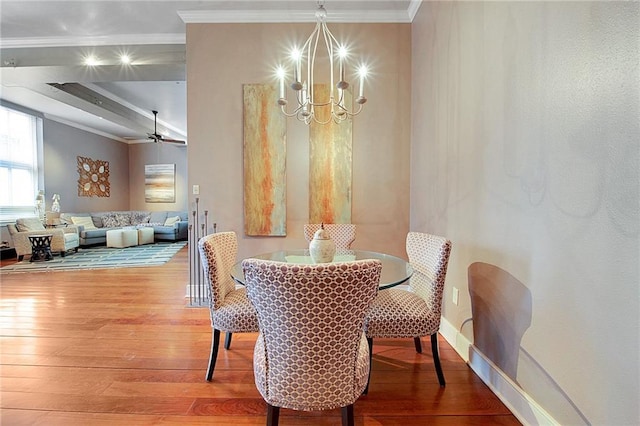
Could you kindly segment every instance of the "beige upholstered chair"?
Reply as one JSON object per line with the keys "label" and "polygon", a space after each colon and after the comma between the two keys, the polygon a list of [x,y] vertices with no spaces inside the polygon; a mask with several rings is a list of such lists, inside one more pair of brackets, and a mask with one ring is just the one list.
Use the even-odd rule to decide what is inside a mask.
{"label": "beige upholstered chair", "polygon": [[309,242],[313,239],[315,232],[319,230],[323,225],[325,230],[328,232],[331,238],[335,243],[337,249],[350,249],[351,245],[356,237],[356,226],[355,224],[305,224],[304,229],[305,239]]}
{"label": "beige upholstered chair", "polygon": [[342,425],[353,424],[353,405],[362,393],[367,383],[370,359],[367,341],[362,329],[364,316],[377,292],[382,266],[380,260],[364,260],[340,263],[304,265],[253,259],[245,259],[243,265],[247,293],[258,314],[260,330],[254,352],[254,372],[256,385],[268,406],[267,425],[277,425],[280,408],[309,411],[324,410],[342,407]]}
{"label": "beige upholstered chair", "polygon": [[442,299],[446,273],[451,249],[451,242],[443,237],[417,232],[409,232],[406,239],[406,249],[410,263],[414,271],[409,284],[409,291],[395,288],[380,291],[365,319],[365,330],[371,350],[374,338],[414,338],[416,352],[422,353],[420,336],[430,336],[432,352],[436,371],[440,385],[445,387],[445,380],[439,358],[437,334],[440,326]]}
{"label": "beige upholstered chair", "polygon": [[235,232],[222,232],[204,236],[199,240],[198,245],[206,281],[210,289],[210,314],[212,330],[212,340],[209,364],[206,375],[206,381],[212,381],[219,345],[220,331],[226,332],[225,349],[230,349],[232,333],[243,332],[258,332],[258,325],[256,312],[247,298],[245,288],[236,288],[230,272],[236,260],[238,248],[237,239]]}
{"label": "beige upholstered chair", "polygon": [[8,224],[7,228],[12,239],[19,261],[23,259],[25,255],[32,255],[32,246],[28,236],[33,235],[52,234],[51,245],[51,251],[54,253],[58,252],[63,257],[69,249],[78,252],[79,242],[78,228],[72,225],[66,227],[50,228],[46,228],[38,218],[22,218],[16,220],[16,224]]}

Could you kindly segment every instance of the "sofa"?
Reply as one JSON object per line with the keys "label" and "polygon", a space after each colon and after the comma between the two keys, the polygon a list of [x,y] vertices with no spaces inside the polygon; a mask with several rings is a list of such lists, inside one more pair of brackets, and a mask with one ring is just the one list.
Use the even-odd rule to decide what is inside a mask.
{"label": "sofa", "polygon": [[19,262],[24,259],[24,255],[32,255],[32,244],[28,237],[34,235],[51,234],[52,236],[50,245],[52,254],[59,253],[62,257],[70,250],[78,251],[79,243],[79,231],[77,227],[72,225],[64,225],[53,228],[46,228],[38,218],[22,218],[16,220],[16,224],[8,224],[7,228],[13,242]]}
{"label": "sofa", "polygon": [[154,241],[173,241],[186,240],[188,236],[188,215],[186,211],[105,211],[107,212],[61,213],[60,220],[63,224],[71,224],[78,227],[79,237],[79,243],[82,247],[95,245],[106,244],[106,231],[128,227],[152,227],[154,231]]}

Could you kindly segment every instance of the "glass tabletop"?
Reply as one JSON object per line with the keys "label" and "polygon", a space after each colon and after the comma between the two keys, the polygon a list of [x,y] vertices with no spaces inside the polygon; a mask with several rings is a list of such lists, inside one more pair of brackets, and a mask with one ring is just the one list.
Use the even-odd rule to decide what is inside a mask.
{"label": "glass tabletop", "polygon": [[[380,290],[393,287],[407,281],[413,273],[411,265],[404,259],[394,256],[377,252],[357,250],[349,250],[337,249],[333,262],[339,262],[368,259],[379,259],[382,263],[382,269],[379,287]],[[250,258],[279,261],[288,263],[313,264],[308,249],[300,249],[296,250],[284,250],[250,256]],[[242,269],[242,261],[235,264],[230,272],[234,280],[244,286],[244,275]]]}

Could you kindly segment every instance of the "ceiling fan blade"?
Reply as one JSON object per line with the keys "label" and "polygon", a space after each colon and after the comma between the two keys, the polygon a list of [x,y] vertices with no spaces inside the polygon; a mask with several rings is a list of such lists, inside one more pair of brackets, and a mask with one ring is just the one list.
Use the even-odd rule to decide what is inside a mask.
{"label": "ceiling fan blade", "polygon": [[163,137],[159,139],[160,142],[164,142],[173,143],[179,144],[186,145],[186,142],[187,141],[168,138],[165,138]]}

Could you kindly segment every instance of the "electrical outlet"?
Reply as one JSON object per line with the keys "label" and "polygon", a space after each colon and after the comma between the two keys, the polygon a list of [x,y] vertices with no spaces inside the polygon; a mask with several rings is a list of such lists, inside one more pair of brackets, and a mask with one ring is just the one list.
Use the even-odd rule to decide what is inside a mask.
{"label": "electrical outlet", "polygon": [[459,297],[459,292],[458,288],[454,287],[453,286],[452,296],[452,300],[455,305],[458,305]]}
{"label": "electrical outlet", "polygon": [[199,185],[193,185],[192,190],[193,195],[199,195]]}

